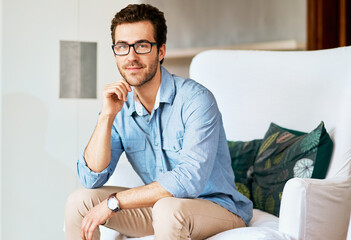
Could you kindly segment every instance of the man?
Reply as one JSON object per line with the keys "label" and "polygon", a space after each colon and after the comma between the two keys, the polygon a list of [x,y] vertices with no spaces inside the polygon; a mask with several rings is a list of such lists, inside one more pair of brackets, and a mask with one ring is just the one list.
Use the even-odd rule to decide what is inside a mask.
{"label": "man", "polygon": [[[166,52],[166,35],[167,29],[163,13],[151,5],[128,5],[114,16],[111,27],[113,46],[116,62],[123,79],[106,86],[103,91],[102,109],[94,132],[77,165],[80,181],[87,189],[80,189],[69,196],[66,207],[66,239],[99,239],[98,225],[104,225],[128,236],[138,237],[155,234],[155,240],[180,239],[203,239],[229,229],[247,226],[252,216],[252,202],[236,191],[227,144],[220,113],[213,95],[204,87],[192,80],[178,77],[170,74],[161,66]],[[128,159],[135,170],[144,182],[145,186],[129,189],[118,187],[102,187],[114,171],[119,158],[124,150]]]}

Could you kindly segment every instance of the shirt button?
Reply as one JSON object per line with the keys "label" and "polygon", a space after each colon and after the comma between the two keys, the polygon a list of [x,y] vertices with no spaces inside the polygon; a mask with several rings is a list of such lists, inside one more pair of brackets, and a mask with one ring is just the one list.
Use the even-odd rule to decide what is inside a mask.
{"label": "shirt button", "polygon": [[158,146],[158,143],[156,142],[153,144],[156,146]]}

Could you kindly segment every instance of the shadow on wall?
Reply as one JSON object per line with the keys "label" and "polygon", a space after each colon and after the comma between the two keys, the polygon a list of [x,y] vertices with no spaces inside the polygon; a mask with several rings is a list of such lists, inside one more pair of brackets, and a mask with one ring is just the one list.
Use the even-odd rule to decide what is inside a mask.
{"label": "shadow on wall", "polygon": [[48,112],[46,106],[41,100],[34,96],[24,93],[14,93],[3,96],[3,173],[3,219],[7,219],[3,223],[3,235],[4,239],[34,239],[38,240],[43,239],[63,239],[64,237],[62,230],[63,225],[65,200],[68,194],[74,190],[76,178],[76,174],[73,170],[66,167],[57,159],[49,154],[45,149],[45,135],[47,130]]}

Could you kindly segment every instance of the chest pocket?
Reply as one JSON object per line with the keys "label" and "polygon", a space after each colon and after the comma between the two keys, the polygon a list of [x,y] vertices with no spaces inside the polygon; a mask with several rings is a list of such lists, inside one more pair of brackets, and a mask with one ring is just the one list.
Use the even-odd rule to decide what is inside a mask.
{"label": "chest pocket", "polygon": [[182,148],[183,142],[183,138],[179,138],[177,139],[163,139],[162,144],[162,148],[166,157],[166,163],[169,169],[170,170],[174,168],[175,168],[175,166],[179,164],[181,160],[180,153]]}
{"label": "chest pocket", "polygon": [[177,139],[163,139],[163,149],[167,151],[177,152],[181,150],[182,148],[183,142],[183,138],[179,138]]}
{"label": "chest pocket", "polygon": [[144,139],[126,139],[124,142],[124,149],[128,155],[129,152],[131,154],[136,152],[145,150],[146,140]]}
{"label": "chest pocket", "polygon": [[146,139],[126,139],[123,143],[125,152],[128,159],[135,171],[139,173],[147,172],[146,165]]}
{"label": "chest pocket", "polygon": [[177,124],[171,125],[172,122],[168,122],[168,126],[165,130],[162,135],[162,146],[163,150],[174,152],[178,152],[182,149],[183,143],[184,129],[181,124]]}

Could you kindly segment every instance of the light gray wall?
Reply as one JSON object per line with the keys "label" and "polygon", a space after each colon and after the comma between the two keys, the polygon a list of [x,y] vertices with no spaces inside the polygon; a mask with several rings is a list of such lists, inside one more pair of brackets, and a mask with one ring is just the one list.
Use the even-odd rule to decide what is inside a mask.
{"label": "light gray wall", "polygon": [[63,37],[77,38],[76,28],[77,22],[77,3],[73,1],[33,1],[3,0],[4,13],[3,30],[3,109],[5,117],[3,121],[3,197],[3,213],[2,234],[4,239],[63,239],[62,231],[64,202],[68,192],[78,186],[74,171],[74,158],[76,154],[77,136],[76,126],[77,118],[77,101],[58,101],[57,85],[58,51],[59,39]]}
{"label": "light gray wall", "polygon": [[217,45],[223,46],[247,43],[293,39],[304,43],[306,39],[306,0],[215,0],[180,0],[174,1],[144,0],[143,2],[152,4],[158,7],[165,12],[167,24],[169,31],[167,49],[194,47],[213,46]]}
{"label": "light gray wall", "polygon": [[[152,4],[164,11],[166,18],[168,29],[167,49],[181,49],[195,47],[205,47],[228,46],[240,44],[286,40],[295,40],[303,44],[306,42],[306,0],[208,0],[176,0],[178,1],[143,0],[143,2]],[[164,65],[170,71],[184,77],[188,77],[189,67],[192,58],[187,58],[167,59],[167,53]]]}
{"label": "light gray wall", "polygon": [[[26,239],[46,240],[64,239],[62,232],[65,200],[69,193],[80,186],[76,174],[76,159],[87,143],[93,131],[101,104],[101,93],[103,86],[120,78],[116,68],[114,59],[110,46],[110,21],[114,13],[129,3],[142,1],[110,0],[30,0],[0,0],[3,8],[1,25],[2,31],[0,43],[3,47],[1,52],[0,67],[2,102],[1,109],[3,118],[1,124],[2,136],[1,197],[2,211],[1,232],[3,239],[9,240]],[[150,1],[165,11],[169,29],[168,48],[177,48],[218,44],[232,44],[249,41],[261,41],[275,37],[280,40],[294,37],[304,40],[304,28],[297,30],[294,21],[300,22],[303,9],[301,0],[234,0],[219,1],[197,0],[168,1]],[[59,99],[59,40],[97,42],[97,99]],[[281,27],[277,19],[279,15],[286,26]],[[290,8],[290,12],[281,9],[285,4]],[[221,25],[213,23],[217,18],[221,20]],[[273,13],[262,13],[273,9]],[[280,15],[276,11],[283,11]],[[173,66],[178,66],[176,61]]]}
{"label": "light gray wall", "polygon": [[2,164],[2,93],[1,95],[2,89],[2,38],[3,34],[2,29],[3,18],[2,9],[2,0],[0,0],[0,240],[3,239],[2,236],[2,224],[3,220],[2,207],[2,173],[3,169]]}

